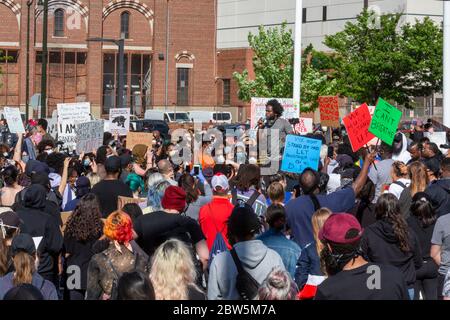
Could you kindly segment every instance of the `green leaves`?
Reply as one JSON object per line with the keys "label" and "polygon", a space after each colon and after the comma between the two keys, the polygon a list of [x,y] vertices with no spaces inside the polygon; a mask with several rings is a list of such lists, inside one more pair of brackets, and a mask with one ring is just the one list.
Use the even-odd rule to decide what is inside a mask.
{"label": "green leaves", "polygon": [[333,76],[337,79],[339,90],[342,95],[351,97],[358,101],[374,104],[380,96],[411,108],[413,97],[430,95],[434,91],[439,91],[442,87],[442,44],[443,38],[442,29],[431,20],[427,18],[412,25],[408,24],[400,25],[401,14],[389,14],[381,16],[379,26],[373,26],[371,12],[365,11],[357,17],[356,23],[347,23],[343,31],[325,38],[324,44],[336,52],[336,57]]}
{"label": "green leaves", "polygon": [[[245,70],[241,73],[235,72],[232,77],[237,81],[239,89],[238,95],[241,100],[248,102],[254,97],[293,97],[293,74],[294,44],[292,38],[292,31],[288,29],[285,22],[280,28],[274,28],[266,29],[260,25],[258,34],[254,35],[250,33],[248,39],[250,45],[254,52],[253,65],[255,74],[255,78],[250,80],[248,70]],[[326,69],[332,64],[329,56],[314,51],[311,45],[305,51],[302,58],[301,110],[302,112],[313,110],[318,107],[317,99],[319,95],[336,94],[336,80],[330,81],[326,73],[320,70]],[[312,55],[312,66],[309,66],[306,62],[307,55]]]}

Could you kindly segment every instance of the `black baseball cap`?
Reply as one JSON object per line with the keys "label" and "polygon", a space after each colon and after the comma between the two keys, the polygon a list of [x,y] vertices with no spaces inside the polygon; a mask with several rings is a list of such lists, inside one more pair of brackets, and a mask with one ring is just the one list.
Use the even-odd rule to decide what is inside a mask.
{"label": "black baseball cap", "polygon": [[15,255],[20,252],[25,252],[31,255],[34,255],[37,251],[32,237],[28,234],[22,233],[13,238],[11,245],[12,254]]}
{"label": "black baseball cap", "polygon": [[121,159],[117,156],[112,156],[108,158],[107,158],[104,165],[105,167],[106,172],[114,173],[119,172],[122,167],[121,164]]}
{"label": "black baseball cap", "polygon": [[29,160],[26,165],[25,172],[26,175],[30,177],[34,174],[36,173],[40,173],[42,172],[47,174],[47,176],[50,172],[50,170],[47,164],[37,160]]}
{"label": "black baseball cap", "polygon": [[3,225],[7,227],[18,228],[22,222],[23,221],[19,218],[18,214],[12,211],[8,211],[0,213],[0,225]]}

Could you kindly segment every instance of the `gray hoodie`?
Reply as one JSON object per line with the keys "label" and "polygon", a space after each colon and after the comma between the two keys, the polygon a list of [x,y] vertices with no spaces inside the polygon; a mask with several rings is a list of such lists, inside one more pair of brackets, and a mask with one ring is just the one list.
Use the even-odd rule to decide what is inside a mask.
{"label": "gray hoodie", "polygon": [[[273,268],[278,267],[285,270],[281,257],[273,250],[268,248],[259,240],[249,240],[251,241],[240,242],[234,245],[237,254],[245,270],[261,285]],[[208,300],[239,300],[240,296],[236,288],[236,279],[238,272],[231,254],[227,251],[215,256],[211,264],[208,283]]]}

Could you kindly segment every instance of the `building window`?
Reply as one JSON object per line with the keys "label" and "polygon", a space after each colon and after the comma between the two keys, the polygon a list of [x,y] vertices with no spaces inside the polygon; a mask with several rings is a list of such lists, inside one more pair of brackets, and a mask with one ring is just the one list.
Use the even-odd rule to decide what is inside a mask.
{"label": "building window", "polygon": [[54,36],[57,37],[63,37],[64,35],[64,10],[62,9],[56,9],[54,13]]}
{"label": "building window", "polygon": [[177,68],[177,105],[182,106],[187,106],[189,103],[189,72],[190,68]]}
{"label": "building window", "polygon": [[123,12],[121,15],[121,38],[128,39],[129,39],[129,23],[130,13],[128,12]]}
{"label": "building window", "polygon": [[226,105],[230,105],[230,79],[223,79],[223,104]]}
{"label": "building window", "polygon": [[307,21],[307,8],[303,8],[302,11],[302,23],[306,23]]}
{"label": "building window", "polygon": [[327,6],[323,6],[323,21],[327,21]]}

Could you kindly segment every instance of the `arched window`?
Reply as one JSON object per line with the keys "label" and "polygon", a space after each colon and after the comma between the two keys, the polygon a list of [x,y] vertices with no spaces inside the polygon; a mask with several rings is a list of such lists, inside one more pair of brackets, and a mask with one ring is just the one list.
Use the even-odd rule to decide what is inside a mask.
{"label": "arched window", "polygon": [[56,9],[54,13],[54,36],[59,37],[63,37],[64,35],[64,10],[62,9]]}
{"label": "arched window", "polygon": [[129,23],[130,13],[126,11],[121,14],[121,37],[127,39],[129,38]]}

